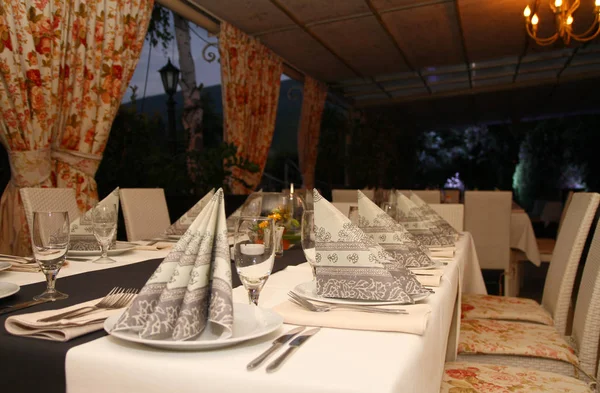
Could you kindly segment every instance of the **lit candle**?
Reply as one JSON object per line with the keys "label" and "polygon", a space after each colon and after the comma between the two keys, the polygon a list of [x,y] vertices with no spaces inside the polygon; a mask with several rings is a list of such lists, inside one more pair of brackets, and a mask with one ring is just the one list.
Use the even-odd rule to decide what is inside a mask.
{"label": "lit candle", "polygon": [[245,255],[261,255],[264,253],[265,247],[263,244],[241,244],[240,247],[241,253]]}

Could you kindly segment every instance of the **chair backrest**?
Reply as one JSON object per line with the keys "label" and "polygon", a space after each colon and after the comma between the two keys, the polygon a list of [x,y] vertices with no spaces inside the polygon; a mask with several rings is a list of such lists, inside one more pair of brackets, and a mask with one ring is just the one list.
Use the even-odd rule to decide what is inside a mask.
{"label": "chair backrest", "polygon": [[442,189],[443,200],[441,201],[444,203],[449,203],[456,204],[460,203],[460,189]]}
{"label": "chair backrest", "polygon": [[545,283],[542,301],[542,305],[553,317],[557,329],[563,336],[566,332],[570,302],[577,270],[581,257],[600,199],[600,194],[594,193],[577,193],[573,197],[565,218],[562,229],[558,236],[551,259]]}
{"label": "chair backrest", "polygon": [[495,269],[508,270],[510,259],[510,227],[512,200],[512,191],[466,191],[464,207],[464,229],[472,234],[481,269]]}
{"label": "chair backrest", "polygon": [[68,213],[70,222],[72,222],[81,215],[80,211],[77,204],[75,190],[72,188],[21,188],[20,192],[30,232],[33,230],[33,213],[37,211],[67,211]]}
{"label": "chair backrest", "polygon": [[434,210],[446,221],[456,230],[462,232],[464,229],[464,205],[456,203],[446,203],[442,204],[428,204]]}
{"label": "chair backrest", "polygon": [[557,235],[559,233],[565,218],[566,214],[567,211],[570,204],[571,203],[574,192],[573,191],[569,191],[564,205],[561,214],[557,231]]}
{"label": "chair backrest", "polygon": [[403,194],[409,198],[410,198],[411,192],[418,196],[420,198],[427,203],[430,204],[434,203],[437,204],[441,203],[441,192],[438,188],[438,190],[398,190]]}
{"label": "chair backrest", "polygon": [[586,260],[578,293],[573,322],[572,337],[577,349],[581,367],[590,375],[594,375],[596,371],[598,352],[600,340],[600,229],[598,223],[594,230],[594,234]]}
{"label": "chair backrest", "polygon": [[130,189],[120,188],[120,198],[128,240],[132,241],[144,239],[149,239],[161,235],[171,224],[170,220],[164,192],[163,188],[148,188]]}
{"label": "chair backrest", "polygon": [[358,204],[358,194],[356,189],[332,189],[332,202],[345,202]]}
{"label": "chair backrest", "polygon": [[334,202],[331,204],[335,207],[347,217],[348,217],[349,213],[350,206],[358,206],[358,202],[354,203],[344,202]]}

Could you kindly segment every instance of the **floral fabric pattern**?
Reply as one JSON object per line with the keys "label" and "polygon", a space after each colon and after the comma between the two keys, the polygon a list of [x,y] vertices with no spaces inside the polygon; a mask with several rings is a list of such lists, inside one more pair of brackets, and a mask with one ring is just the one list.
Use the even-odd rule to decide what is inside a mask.
{"label": "floral fabric pattern", "polygon": [[554,322],[550,314],[539,304],[531,299],[489,295],[463,294],[461,303],[462,313],[462,319],[490,319],[503,320],[522,321],[539,323],[544,325],[553,326]]}
{"label": "floral fabric pattern", "polygon": [[579,361],[573,349],[553,327],[538,324],[489,320],[461,320],[460,339],[458,347],[458,353],[463,355],[476,354],[512,355],[538,357],[562,361],[577,365]]}
{"label": "floral fabric pattern", "polygon": [[497,365],[480,364],[461,362],[446,363],[441,386],[440,393],[493,393],[526,392],[567,393],[591,393],[592,391],[586,383],[577,379],[553,373],[521,368]]}
{"label": "floral fabric pattern", "polygon": [[[283,63],[281,59],[257,40],[223,21],[220,28],[219,39],[219,49],[221,61],[222,96],[224,116],[224,140],[237,146],[239,155],[258,165],[259,171],[254,174],[236,167],[232,169],[233,177],[240,178],[252,187],[257,186],[261,180],[274,132]],[[253,191],[238,181],[232,181],[230,185],[233,194],[248,194]]]}
{"label": "floral fabric pattern", "polygon": [[[153,6],[153,0],[104,0],[92,2],[77,0],[10,0],[0,3],[0,141],[10,154],[12,179],[2,198],[0,209],[1,232],[0,251],[15,254],[29,253],[28,231],[18,194],[18,187],[70,187],[75,188],[79,206],[82,212],[92,207],[97,200],[97,187],[93,177],[101,159],[113,120],[137,63]],[[46,154],[50,164],[44,163],[43,168],[50,167],[51,173],[35,173],[34,166],[17,157],[28,153]]]}
{"label": "floral fabric pattern", "polygon": [[298,152],[300,169],[302,173],[303,183],[303,187],[307,189],[314,189],[315,172],[321,123],[327,91],[327,87],[325,84],[307,76],[304,82],[304,88],[302,108],[299,127],[298,138]]}

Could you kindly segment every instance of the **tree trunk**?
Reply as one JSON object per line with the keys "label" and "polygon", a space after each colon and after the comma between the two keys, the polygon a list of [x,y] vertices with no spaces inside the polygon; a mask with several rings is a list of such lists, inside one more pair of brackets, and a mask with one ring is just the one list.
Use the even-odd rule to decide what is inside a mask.
{"label": "tree trunk", "polygon": [[[179,65],[181,73],[180,84],[183,96],[183,125],[188,138],[187,152],[200,151],[203,147],[202,122],[203,112],[201,100],[201,92],[203,85],[197,85],[196,80],[194,59],[192,55],[190,33],[188,21],[173,11],[175,30],[175,35],[179,56]],[[195,181],[197,169],[193,160],[188,160],[188,171],[191,178]]]}

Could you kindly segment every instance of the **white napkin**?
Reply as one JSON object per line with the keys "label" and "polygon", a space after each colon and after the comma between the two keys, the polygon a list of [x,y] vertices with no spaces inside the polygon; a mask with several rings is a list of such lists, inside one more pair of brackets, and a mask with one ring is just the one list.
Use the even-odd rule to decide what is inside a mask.
{"label": "white napkin", "polygon": [[438,287],[441,283],[441,279],[443,275],[443,269],[411,269],[411,272],[415,274],[417,278],[422,285],[427,286]]}
{"label": "white napkin", "polygon": [[430,219],[422,217],[417,206],[409,199],[400,192],[396,191],[396,206],[399,222],[405,226],[415,237],[422,245],[429,247],[454,247],[455,238],[443,235],[434,223]]}
{"label": "white napkin", "polygon": [[131,330],[139,333],[141,337],[148,339],[186,340],[195,338],[204,333],[226,339],[232,335],[233,319],[233,310],[231,280],[232,274],[231,270],[223,195],[223,190],[219,189],[147,282],[137,297],[116,324],[114,330]]}
{"label": "white napkin", "polygon": [[159,242],[161,241],[151,244],[142,244],[145,243],[152,243],[150,242],[135,242],[133,243],[138,244],[135,248],[137,250],[158,251],[172,248],[176,244],[172,242]]}
{"label": "white napkin", "polygon": [[391,254],[394,259],[403,266],[408,267],[426,267],[435,264],[428,256],[415,239],[405,228],[386,213],[360,191],[358,191],[358,196],[359,228],[372,240],[376,242],[386,251]]}
{"label": "white napkin", "polygon": [[185,233],[192,223],[212,198],[215,192],[214,187],[189,210],[185,213],[173,224],[166,229],[163,236],[174,235],[182,235]]}
{"label": "white napkin", "polygon": [[425,332],[431,310],[431,306],[426,304],[394,306],[385,306],[388,308],[402,308],[410,313],[406,315],[399,314],[367,313],[359,311],[342,309],[338,309],[327,312],[315,312],[309,311],[286,300],[286,301],[274,307],[274,311],[283,316],[285,323],[289,324],[305,326],[317,326],[342,329],[397,332],[421,335]]}
{"label": "white napkin", "polygon": [[[70,234],[70,250],[79,251],[98,251],[99,247],[98,243],[93,233],[92,224],[92,209],[90,209],[70,224],[71,233]],[[116,205],[118,215],[119,210],[119,188],[117,188],[97,204],[100,206],[107,205]],[[115,233],[111,247],[115,245],[117,234],[117,230]]]}
{"label": "white napkin", "polygon": [[321,296],[325,297],[370,300],[396,300],[412,303],[411,294],[421,293],[424,289],[409,271],[395,261],[376,243],[371,240],[354,224],[314,189],[314,204],[315,252],[317,287],[317,293]]}
{"label": "white napkin", "polygon": [[79,317],[67,320],[65,319],[55,322],[36,322],[40,319],[48,317],[72,310],[87,306],[91,306],[99,302],[103,298],[99,298],[83,303],[60,309],[18,315],[9,317],[5,322],[5,328],[10,334],[53,341],[65,342],[77,337],[84,335],[103,328],[104,320],[112,315],[122,312],[122,309],[106,310],[98,311]]}
{"label": "white napkin", "polygon": [[455,229],[445,220],[431,207],[427,203],[414,193],[411,190],[410,200],[415,203],[420,212],[423,217],[431,219],[444,235],[448,235],[453,237],[455,241],[458,240],[459,232]]}

